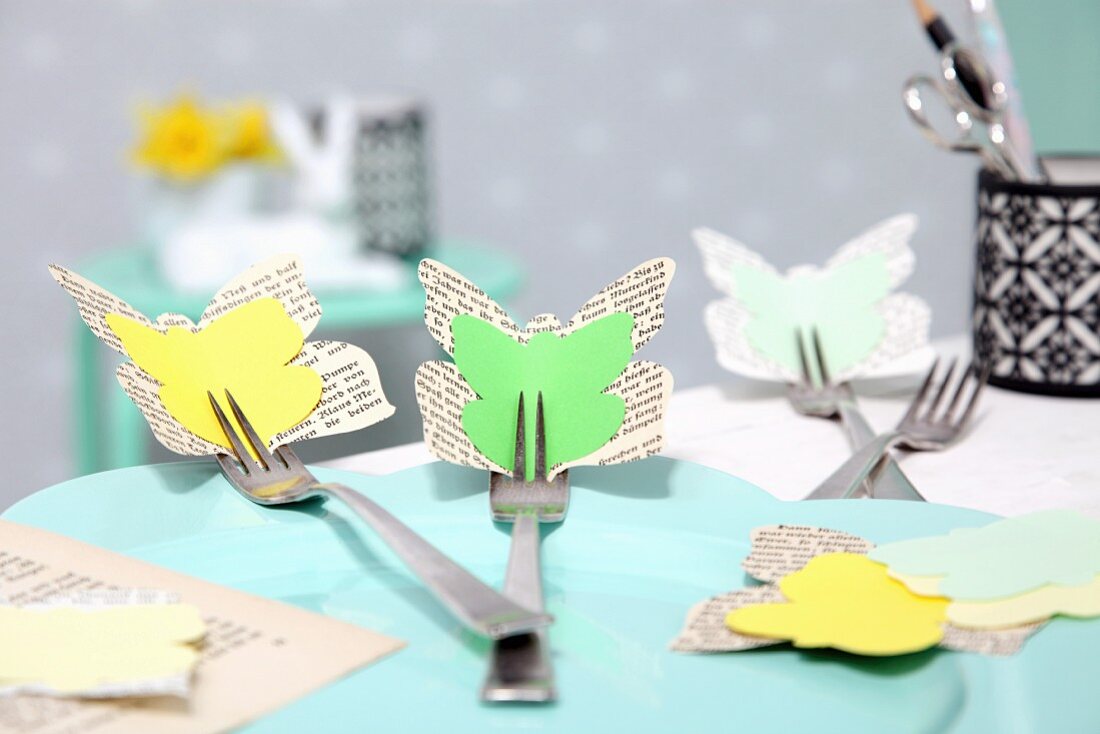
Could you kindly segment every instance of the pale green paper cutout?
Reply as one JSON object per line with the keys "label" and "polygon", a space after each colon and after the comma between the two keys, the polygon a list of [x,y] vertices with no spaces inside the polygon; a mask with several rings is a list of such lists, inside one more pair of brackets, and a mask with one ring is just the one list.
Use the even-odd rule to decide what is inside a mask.
{"label": "pale green paper cutout", "polygon": [[479,398],[464,405],[461,425],[478,451],[502,468],[513,469],[519,394],[524,395],[526,461],[525,480],[534,480],[535,464],[534,454],[538,396],[542,393],[546,442],[547,468],[591,454],[612,438],[624,422],[625,402],[621,397],[603,393],[625,369],[635,351],[631,336],[634,324],[633,316],[627,313],[615,313],[596,320],[563,337],[547,332],[536,334],[524,346],[493,325],[466,313],[455,316],[451,322],[456,367]]}
{"label": "pale green paper cutout", "polygon": [[940,595],[957,600],[991,600],[1022,594],[1048,585],[1075,586],[1090,583],[1100,571],[1100,522],[1073,510],[1052,510],[1001,520],[979,528],[957,529],[946,535],[897,542],[881,546],[871,551],[870,557],[899,573],[920,576],[943,576],[938,587]]}
{"label": "pale green paper cutout", "polygon": [[750,344],[762,355],[797,373],[801,370],[795,337],[799,329],[806,337],[817,328],[830,370],[841,372],[865,359],[875,350],[885,333],[885,321],[874,306],[891,291],[891,281],[885,255],[876,252],[867,254],[826,271],[794,273],[788,276],[738,264],[732,266],[737,295],[753,316],[744,330]]}

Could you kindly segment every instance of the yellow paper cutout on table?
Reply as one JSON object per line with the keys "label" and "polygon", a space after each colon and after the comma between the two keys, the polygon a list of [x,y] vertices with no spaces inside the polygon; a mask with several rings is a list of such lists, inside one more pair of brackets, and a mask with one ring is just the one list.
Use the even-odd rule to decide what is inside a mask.
{"label": "yellow paper cutout on table", "polygon": [[862,655],[882,656],[916,652],[935,645],[942,639],[947,599],[916,596],[902,584],[887,575],[886,568],[862,555],[847,553],[833,553],[815,557],[800,570],[784,577],[778,584],[788,602],[745,606],[729,613],[726,618],[727,627],[741,634],[791,641],[796,647],[811,648],[830,647]]}
{"label": "yellow paper cutout on table", "polygon": [[0,605],[0,687],[33,685],[71,694],[107,685],[161,678],[189,672],[198,660],[200,653],[190,644],[201,640],[206,632],[199,609],[185,604],[142,604],[85,609],[68,606],[36,609]]}
{"label": "yellow paper cutout on table", "polygon": [[1008,598],[990,601],[952,601],[947,610],[947,617],[950,622],[960,627],[980,629],[996,629],[1040,621],[1056,615],[1079,617],[1089,617],[1100,616],[1100,575],[1091,582],[1078,586],[1048,585],[1036,590]]}
{"label": "yellow paper cutout on table", "polygon": [[897,580],[907,587],[911,591],[916,594],[922,596],[940,596],[939,588],[940,582],[944,579],[942,575],[923,576],[906,574],[888,568],[888,575],[892,578]]}
{"label": "yellow paper cutout on table", "polygon": [[116,313],[104,317],[136,365],[160,383],[159,397],[171,416],[197,436],[227,449],[231,448],[209,401],[208,392],[213,394],[235,425],[236,420],[224,394],[228,389],[266,444],[273,436],[304,421],[321,400],[322,377],[310,367],[287,365],[301,350],[305,339],[300,328],[275,298],[261,298],[249,302],[221,316],[197,332],[174,325],[163,332]]}
{"label": "yellow paper cutout on table", "polygon": [[[1055,615],[1082,617],[1100,616],[1100,575],[1087,584],[1075,586],[1048,585],[1019,595],[991,600],[952,599],[947,609],[947,620],[953,624],[970,629],[1000,629],[1043,621]],[[888,575],[905,585],[911,592],[923,596],[940,596],[939,589],[943,576],[920,576],[901,573],[890,569]]]}

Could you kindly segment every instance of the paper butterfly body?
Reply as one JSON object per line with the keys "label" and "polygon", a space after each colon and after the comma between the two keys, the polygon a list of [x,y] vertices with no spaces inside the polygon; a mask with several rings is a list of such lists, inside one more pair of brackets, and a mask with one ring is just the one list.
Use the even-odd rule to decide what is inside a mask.
{"label": "paper butterfly body", "polygon": [[[720,365],[731,371],[755,378],[797,381],[801,373],[796,338],[799,329],[807,337],[816,327],[832,374],[839,379],[921,369],[931,356],[927,346],[930,309],[921,299],[909,294],[892,292],[911,275],[915,258],[907,243],[918,222],[914,215],[901,215],[880,223],[840,248],[821,269],[808,265],[796,267],[782,275],[761,256],[739,242],[706,228],[692,232],[703,257],[707,278],[728,297],[709,303],[704,316]],[[902,367],[899,359],[912,354],[915,360]]]}
{"label": "paper butterfly body", "polygon": [[209,405],[207,390],[223,403],[225,390],[230,390],[270,448],[298,440],[357,430],[381,421],[395,412],[384,396],[373,360],[362,350],[346,343],[325,341],[305,342],[321,316],[320,306],[304,282],[300,265],[295,256],[283,255],[253,266],[229,282],[212,298],[197,325],[180,314],[162,314],[154,322],[99,286],[57,265],[50,265],[51,274],[76,301],[81,317],[99,339],[133,361],[122,363],[116,372],[120,384],[145,416],[158,440],[169,450],[185,455],[199,456],[225,452],[229,444]]}
{"label": "paper butterfly body", "polygon": [[[426,292],[425,320],[431,334],[455,362],[424,362],[417,372],[416,389],[428,449],[443,461],[502,472],[511,472],[514,459],[516,418],[520,394],[524,395],[526,447],[533,447],[538,395],[543,398],[547,459],[550,479],[571,466],[621,463],[656,454],[664,444],[663,418],[673,378],[665,368],[649,361],[630,361],[633,354],[655,334],[663,322],[663,299],[674,272],[673,260],[662,258],[643,263],[592,297],[563,327],[552,313],[535,316],[522,330],[504,310],[475,285],[438,261],[423,260],[419,275]],[[534,478],[534,451],[527,451],[525,475]]]}

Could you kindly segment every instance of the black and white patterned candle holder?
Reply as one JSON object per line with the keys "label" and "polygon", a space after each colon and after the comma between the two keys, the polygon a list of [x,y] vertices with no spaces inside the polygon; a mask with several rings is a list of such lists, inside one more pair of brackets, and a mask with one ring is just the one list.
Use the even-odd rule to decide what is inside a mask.
{"label": "black and white patterned candle holder", "polygon": [[428,246],[432,238],[431,197],[424,111],[415,100],[378,98],[363,100],[358,106],[358,126],[352,165],[352,192],[355,217],[361,249],[383,251],[407,257],[418,257]]}
{"label": "black and white patterned candle holder", "polygon": [[1095,185],[1063,185],[1010,181],[983,169],[978,178],[977,255],[972,328],[974,353],[980,364],[990,370],[989,383],[1013,390],[1063,396],[1100,397],[1100,181]]}

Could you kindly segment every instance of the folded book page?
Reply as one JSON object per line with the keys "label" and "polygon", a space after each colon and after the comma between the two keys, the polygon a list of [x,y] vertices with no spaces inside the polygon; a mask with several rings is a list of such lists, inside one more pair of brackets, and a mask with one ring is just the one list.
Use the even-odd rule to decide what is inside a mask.
{"label": "folded book page", "polygon": [[[75,273],[56,265],[49,266],[52,276],[75,300],[82,319],[96,336],[117,352],[130,357],[121,338],[108,322],[121,320],[166,334],[172,326],[197,334],[240,307],[262,299],[277,300],[285,314],[300,328],[303,340],[313,331],[321,316],[321,307],[305,283],[300,264],[294,256],[285,254],[256,265],[227,283],[212,299],[197,324],[180,314],[163,314],[154,322],[114,295]],[[308,367],[321,377],[321,393],[313,409],[304,419],[273,432],[268,447],[365,428],[392,415],[394,409],[384,396],[375,364],[365,351],[344,342],[307,341],[288,363],[292,367]],[[171,451],[184,455],[199,456],[225,453],[227,446],[200,436],[186,426],[166,407],[161,397],[164,384],[132,361],[121,364],[116,372],[120,384],[145,417],[158,441]],[[249,404],[235,395],[247,416],[259,408],[256,398]],[[247,366],[253,355],[235,355],[226,362]],[[225,386],[211,391],[221,403]],[[281,390],[266,399],[280,400]],[[191,396],[193,400],[202,400],[202,393]]]}
{"label": "folded book page", "polygon": [[734,372],[759,379],[797,381],[801,373],[796,338],[800,331],[805,339],[816,329],[833,376],[842,379],[903,371],[902,358],[928,349],[930,310],[925,302],[909,294],[892,292],[911,274],[915,258],[907,243],[916,227],[916,217],[905,214],[882,222],[839,249],[821,269],[808,265],[795,267],[783,274],[743,244],[709,229],[697,229],[692,234],[701,252],[709,281],[727,297],[708,304],[704,319],[721,365]]}
{"label": "folded book page", "polygon": [[401,648],[404,643],[360,627],[295,607],[206,582],[40,529],[0,520],[0,586],[11,605],[36,604],[60,597],[120,588],[161,589],[178,595],[180,601],[201,609],[207,630],[188,701],[167,697],[117,700],[103,699],[57,699],[21,694],[0,697],[0,724],[11,734],[203,734],[234,729]]}
{"label": "folded book page", "polygon": [[[429,331],[447,353],[455,356],[455,339],[451,327],[457,316],[470,316],[494,326],[498,331],[520,345],[529,345],[536,335],[550,333],[564,340],[614,314],[629,314],[633,319],[629,337],[634,352],[650,340],[663,323],[663,299],[674,273],[674,263],[666,258],[646,262],[612,283],[585,304],[564,327],[551,313],[537,316],[520,329],[502,308],[471,282],[441,263],[431,260],[421,261],[420,277],[426,292],[425,321]],[[601,393],[620,398],[624,407],[622,422],[611,438],[592,452],[575,459],[559,461],[549,469],[550,478],[571,466],[612,464],[641,459],[659,452],[664,443],[663,418],[672,387],[671,373],[653,362],[633,361]],[[466,406],[482,398],[452,362],[428,362],[417,371],[416,392],[424,424],[425,441],[432,454],[445,461],[495,471],[511,471],[500,462],[495,462],[475,446],[462,422]],[[515,410],[505,425],[507,433],[514,438]],[[546,423],[549,442],[553,420],[548,406]],[[534,419],[534,400],[525,403],[528,417]]]}

